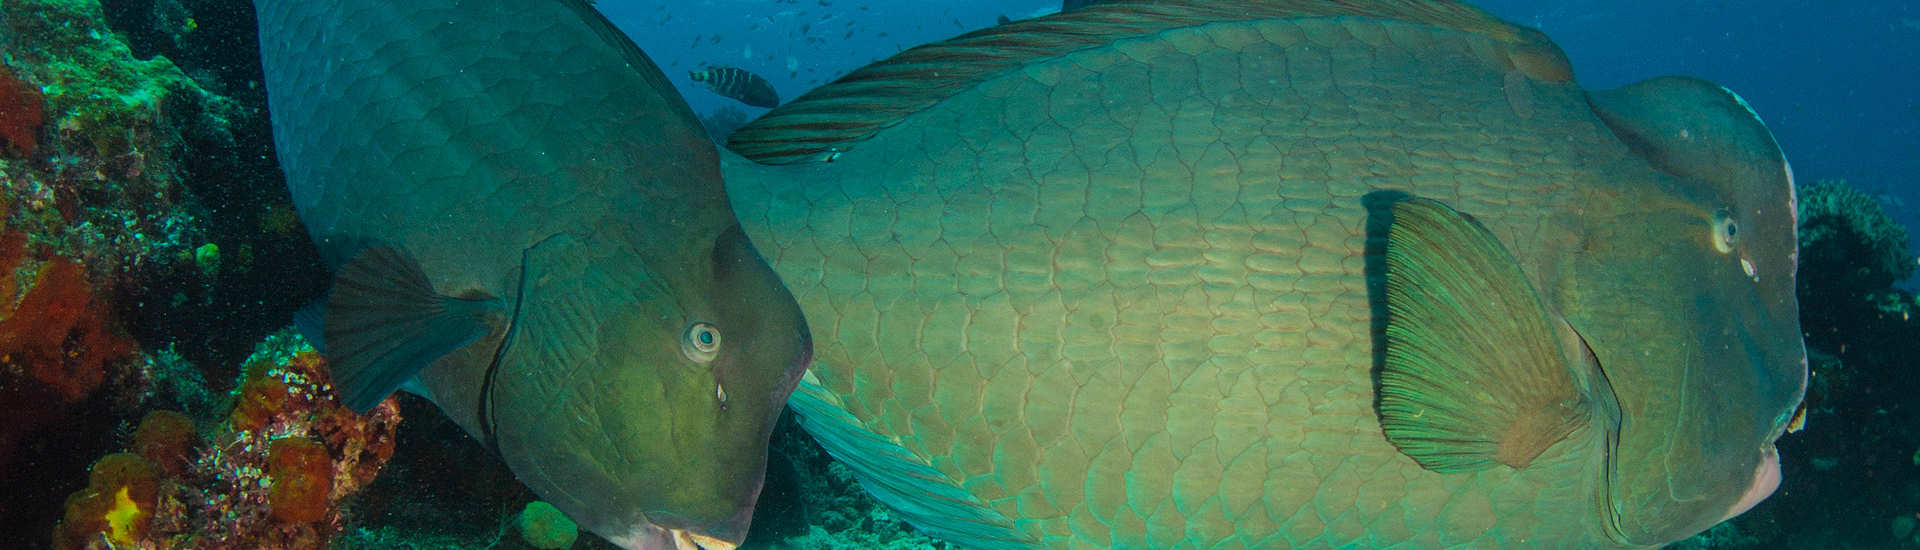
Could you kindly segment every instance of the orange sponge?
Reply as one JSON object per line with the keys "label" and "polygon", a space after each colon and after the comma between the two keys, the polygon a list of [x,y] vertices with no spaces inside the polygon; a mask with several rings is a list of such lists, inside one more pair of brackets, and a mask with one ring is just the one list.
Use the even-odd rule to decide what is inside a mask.
{"label": "orange sponge", "polygon": [[328,497],[332,487],[332,458],[324,445],[310,439],[299,437],[288,437],[272,441],[268,451],[269,466],[267,471],[272,484],[268,499],[273,519],[290,523],[310,523],[324,520],[328,511]]}
{"label": "orange sponge", "polygon": [[[97,299],[81,265],[67,258],[55,257],[46,262],[12,311],[0,312],[0,362],[23,366],[32,378],[58,391],[66,401],[76,401],[92,393],[105,379],[105,364],[128,355],[135,350],[133,343],[115,332],[108,318],[110,309],[104,301]],[[3,255],[12,256],[15,248],[13,238],[0,238]],[[12,291],[0,287],[0,292]]]}
{"label": "orange sponge", "polygon": [[116,546],[129,546],[146,538],[159,495],[159,483],[154,466],[142,457],[128,453],[118,453],[102,457],[92,465],[89,487],[68,497],[64,519],[54,528],[54,549],[87,548],[95,541],[104,539]]}
{"label": "orange sponge", "polygon": [[288,403],[290,399],[289,388],[284,382],[269,376],[249,376],[241,385],[239,389],[240,395],[230,416],[231,425],[236,429],[250,431],[264,429],[278,415],[289,408]]}
{"label": "orange sponge", "polygon": [[154,410],[144,417],[133,435],[132,450],[169,474],[175,476],[183,475],[190,464],[190,452],[195,443],[196,435],[193,421],[182,413],[166,410]]}

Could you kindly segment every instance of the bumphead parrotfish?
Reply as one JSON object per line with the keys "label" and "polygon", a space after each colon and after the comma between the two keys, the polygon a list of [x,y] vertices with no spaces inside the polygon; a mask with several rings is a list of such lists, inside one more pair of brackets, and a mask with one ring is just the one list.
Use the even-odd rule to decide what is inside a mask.
{"label": "bumphead parrotfish", "polygon": [[628,549],[733,548],[744,536],[763,477],[770,430],[807,361],[811,345],[797,305],[739,227],[721,183],[717,154],[699,123],[656,66],[583,0],[519,0],[411,2],[262,0],[256,3],[275,142],[299,214],[336,275],[322,312],[304,322],[328,356],[343,402],[364,411],[401,386],[427,397],[499,456],[528,487],[588,529]]}
{"label": "bumphead parrotfish", "polygon": [[1609,91],[1583,91],[1561,51],[1543,34],[1443,1],[1193,1],[1101,2],[1064,14],[1003,25],[903,52],[793,101],[733,134],[722,164],[737,214],[800,301],[814,332],[817,360],[791,402],[808,430],[876,495],[925,531],[972,548],[1647,548],[1683,538],[1740,513],[1772,492],[1779,473],[1773,442],[1791,426],[1807,380],[1794,291],[1796,241],[1790,169],[1767,128],[1736,94],[1703,80],[1667,76]]}

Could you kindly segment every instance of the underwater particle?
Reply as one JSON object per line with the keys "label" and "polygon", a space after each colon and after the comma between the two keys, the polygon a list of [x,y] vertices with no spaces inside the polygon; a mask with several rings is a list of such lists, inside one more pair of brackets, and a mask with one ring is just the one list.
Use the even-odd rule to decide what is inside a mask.
{"label": "underwater particle", "polygon": [[91,466],[89,486],[68,497],[64,518],[55,526],[53,547],[57,549],[92,547],[95,542],[103,539],[115,546],[129,546],[146,538],[159,497],[159,480],[154,466],[144,458],[130,453],[116,453],[101,458]]}
{"label": "underwater particle", "polygon": [[197,438],[192,420],[182,413],[168,410],[156,410],[150,412],[141,420],[133,436],[132,451],[144,458],[171,476],[182,476],[191,464],[191,451]]}
{"label": "underwater particle", "polygon": [[332,458],[323,444],[304,437],[288,437],[275,440],[270,444],[268,454],[268,476],[271,481],[269,499],[272,518],[289,523],[310,523],[320,521],[326,517],[329,507],[328,497],[332,489]]}
{"label": "underwater particle", "polygon": [[569,548],[575,543],[578,533],[576,524],[563,513],[546,501],[533,501],[528,504],[518,516],[517,527],[522,537],[529,545],[545,550],[557,550]]}
{"label": "underwater particle", "polygon": [[27,156],[33,156],[43,120],[45,104],[44,98],[35,87],[14,75],[12,71],[0,67],[0,142]]}

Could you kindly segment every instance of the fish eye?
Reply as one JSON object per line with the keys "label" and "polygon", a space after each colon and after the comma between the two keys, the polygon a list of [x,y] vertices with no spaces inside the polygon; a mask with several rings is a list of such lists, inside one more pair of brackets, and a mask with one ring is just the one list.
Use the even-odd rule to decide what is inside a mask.
{"label": "fish eye", "polygon": [[1730,212],[1723,209],[1714,214],[1712,230],[1715,249],[1723,254],[1731,253],[1738,242],[1739,229]]}
{"label": "fish eye", "polygon": [[721,342],[721,332],[717,327],[709,323],[701,322],[696,322],[689,325],[684,334],[682,344],[682,351],[688,358],[700,363],[706,363],[711,361],[717,356]]}

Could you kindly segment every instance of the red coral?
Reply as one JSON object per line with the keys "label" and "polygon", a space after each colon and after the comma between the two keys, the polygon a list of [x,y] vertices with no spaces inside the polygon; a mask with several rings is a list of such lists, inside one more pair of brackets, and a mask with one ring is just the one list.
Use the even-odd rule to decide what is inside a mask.
{"label": "red coral", "polygon": [[[19,232],[0,232],[0,297],[10,298],[15,288],[15,270],[25,258],[26,254],[27,235]],[[8,317],[11,313],[12,300],[0,300],[0,320]],[[5,208],[0,206],[0,212],[4,212]]]}
{"label": "red coral", "polygon": [[[108,319],[109,310],[104,301],[95,297],[80,265],[65,258],[55,257],[43,264],[15,308],[8,310],[0,307],[0,365],[23,365],[32,379],[56,390],[66,401],[76,401],[90,394],[104,381],[106,363],[125,357],[135,349],[133,343],[113,331]],[[10,271],[12,266],[0,266]]]}
{"label": "red coral", "polygon": [[270,446],[268,475],[271,480],[269,499],[272,517],[277,520],[292,523],[314,523],[326,518],[329,510],[329,496],[332,490],[333,467],[332,458],[324,444],[301,437],[289,437],[272,441]]}
{"label": "red coral", "polygon": [[35,87],[13,75],[10,71],[0,70],[0,139],[25,155],[33,155],[37,143],[45,105],[44,99]]}

